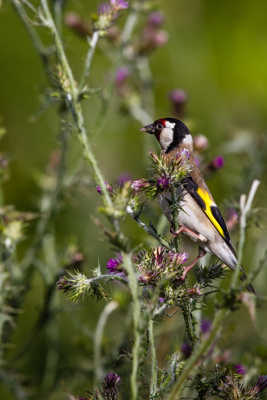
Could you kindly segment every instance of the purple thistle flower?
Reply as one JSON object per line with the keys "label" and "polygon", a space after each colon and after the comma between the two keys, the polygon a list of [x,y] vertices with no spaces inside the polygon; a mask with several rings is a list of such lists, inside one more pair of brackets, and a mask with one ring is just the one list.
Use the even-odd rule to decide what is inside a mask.
{"label": "purple thistle flower", "polygon": [[162,266],[161,265],[164,259],[164,249],[161,247],[157,247],[158,248],[154,249],[154,252],[153,252],[155,259],[155,261],[158,266]]}
{"label": "purple thistle flower", "polygon": [[164,22],[164,17],[161,12],[157,11],[156,11],[149,14],[148,19],[148,24],[154,27],[161,27]]}
{"label": "purple thistle flower", "polygon": [[208,319],[203,319],[201,322],[200,327],[201,333],[205,334],[209,332],[211,328],[212,324],[211,321],[207,320]]}
{"label": "purple thistle flower", "polygon": [[159,297],[158,301],[159,299],[159,303],[164,303],[165,302],[165,298],[163,297]]}
{"label": "purple thistle flower", "polygon": [[237,374],[241,375],[245,375],[246,373],[247,372],[245,367],[241,364],[238,364],[234,365],[234,368]]}
{"label": "purple thistle flower", "polygon": [[257,381],[255,386],[254,386],[253,390],[255,393],[259,393],[266,389],[267,387],[267,375],[262,375],[264,376],[260,376]]}
{"label": "purple thistle flower", "polygon": [[170,100],[174,102],[175,103],[182,104],[187,101],[187,96],[184,90],[180,89],[174,89],[174,90],[170,92],[169,96]]}
{"label": "purple thistle flower", "polygon": [[163,30],[159,30],[155,27],[151,25],[147,25],[144,30],[143,35],[143,36],[140,41],[140,45],[139,52],[143,54],[146,53],[150,52],[156,49],[165,45],[168,40],[168,34],[167,32]]}
{"label": "purple thistle flower", "polygon": [[170,179],[168,177],[164,177],[164,176],[160,178],[157,181],[157,186],[162,189],[166,189],[168,188],[170,183]]}
{"label": "purple thistle flower", "polygon": [[149,183],[144,180],[146,179],[137,179],[139,180],[134,180],[131,185],[131,188],[135,191],[137,192],[146,187],[149,186]]}
{"label": "purple thistle flower", "polygon": [[164,46],[168,41],[168,34],[167,32],[163,30],[159,30],[154,33],[153,42],[155,48]]}
{"label": "purple thistle flower", "polygon": [[124,173],[119,176],[117,181],[119,186],[121,187],[124,186],[125,183],[131,181],[132,179],[130,175],[126,173]]}
{"label": "purple thistle flower", "polygon": [[190,157],[190,153],[188,149],[183,149],[181,153],[180,153],[183,158],[189,160]]}
{"label": "purple thistle flower", "polygon": [[230,231],[235,227],[238,222],[239,218],[237,211],[233,208],[229,208],[227,211],[227,215],[226,224],[229,231]]}
{"label": "purple thistle flower", "polygon": [[208,166],[209,169],[212,170],[216,170],[221,169],[224,165],[224,158],[222,156],[218,156],[214,158]]}
{"label": "purple thistle flower", "polygon": [[82,37],[85,37],[89,35],[90,34],[90,30],[88,24],[77,14],[73,12],[68,12],[70,13],[67,13],[64,20],[65,24],[77,34]]}
{"label": "purple thistle flower", "polygon": [[62,277],[57,281],[56,286],[57,284],[57,289],[62,290],[66,293],[67,292],[71,290],[72,289],[72,285],[70,281],[64,276]]}
{"label": "purple thistle flower", "polygon": [[185,263],[188,259],[188,253],[184,252],[180,253],[178,253],[177,256],[177,262],[181,264]]}
{"label": "purple thistle flower", "polygon": [[238,222],[238,214],[234,208],[229,208],[229,210],[227,212],[226,224],[228,231],[230,231],[235,227]]}
{"label": "purple thistle flower", "polygon": [[185,91],[181,89],[173,89],[169,94],[169,99],[172,105],[174,113],[178,115],[179,116],[183,116],[184,114],[185,108],[187,101],[187,95]]}
{"label": "purple thistle flower", "polygon": [[104,399],[111,400],[116,400],[118,395],[118,390],[117,385],[119,384],[120,380],[120,376],[115,373],[111,372],[105,376],[103,384],[103,389],[102,394],[104,398]]}
{"label": "purple thistle flower", "polygon": [[130,73],[128,68],[124,66],[122,67],[121,67],[116,71],[115,82],[116,87],[120,95],[121,94],[125,94],[125,90],[127,89],[127,85],[126,85],[128,77],[129,77]]}
{"label": "purple thistle flower", "polygon": [[110,258],[107,263],[106,266],[106,268],[110,271],[108,272],[112,274],[116,273],[121,272],[119,268],[118,268],[122,263],[122,258],[121,254],[117,254],[119,255],[115,258]]}
{"label": "purple thistle flower", "polygon": [[213,164],[216,169],[222,168],[224,165],[224,158],[222,156],[218,156],[213,160]]}
{"label": "purple thistle flower", "polygon": [[106,3],[101,3],[98,8],[98,15],[107,15],[111,14],[112,9],[110,4]]}
{"label": "purple thistle flower", "polygon": [[[110,192],[112,192],[112,187],[109,183],[105,182],[106,187],[108,192],[112,193]],[[102,190],[100,185],[97,185],[96,188],[97,192],[101,195],[102,195]]]}
{"label": "purple thistle flower", "polygon": [[179,253],[169,252],[169,255],[172,262],[176,262],[177,264],[181,264],[185,263],[188,259],[188,254],[185,252]]}
{"label": "purple thistle flower", "polygon": [[181,347],[181,351],[185,359],[189,358],[192,352],[192,346],[188,343],[184,342],[186,343],[183,343]]}
{"label": "purple thistle flower", "polygon": [[113,7],[115,11],[124,10],[122,9],[127,9],[129,5],[127,1],[123,0],[110,0],[110,3],[112,7]]}

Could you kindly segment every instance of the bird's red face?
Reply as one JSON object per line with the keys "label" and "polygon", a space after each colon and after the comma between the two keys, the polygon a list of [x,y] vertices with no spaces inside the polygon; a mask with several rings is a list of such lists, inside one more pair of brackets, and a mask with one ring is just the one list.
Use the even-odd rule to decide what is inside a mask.
{"label": "bird's red face", "polygon": [[161,118],[146,126],[141,129],[141,131],[149,133],[154,134],[159,142],[161,147],[166,153],[176,147],[189,135],[191,136],[189,131],[187,127],[180,120],[173,118]]}

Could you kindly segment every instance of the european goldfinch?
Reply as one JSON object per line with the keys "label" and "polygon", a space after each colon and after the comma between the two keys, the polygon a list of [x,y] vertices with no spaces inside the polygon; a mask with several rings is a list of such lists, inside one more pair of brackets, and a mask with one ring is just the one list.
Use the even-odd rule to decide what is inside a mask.
{"label": "european goldfinch", "polygon": [[[175,157],[177,153],[182,154],[186,153],[190,167],[190,174],[182,181],[181,186],[182,199],[181,200],[181,209],[178,214],[178,221],[180,228],[175,234],[183,233],[189,236],[193,241],[198,242],[200,249],[199,255],[186,271],[186,272],[194,266],[197,260],[207,252],[214,254],[225,264],[233,270],[237,267],[237,259],[235,250],[233,246],[224,220],[208,188],[194,159],[193,152],[193,139],[189,130],[183,122],[174,118],[161,118],[148,125],[140,130],[155,135],[164,153],[171,157]],[[161,207],[172,224],[169,203],[167,194],[160,199]],[[254,292],[253,286],[249,285],[248,290]],[[244,272],[240,279],[245,279]]]}

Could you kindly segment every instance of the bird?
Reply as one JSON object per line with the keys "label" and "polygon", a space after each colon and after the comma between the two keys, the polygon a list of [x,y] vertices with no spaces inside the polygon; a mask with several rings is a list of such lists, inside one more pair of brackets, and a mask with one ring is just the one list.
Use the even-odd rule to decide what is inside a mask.
{"label": "bird", "polygon": [[[179,228],[177,232],[171,232],[175,235],[184,234],[199,245],[199,254],[195,259],[184,271],[182,278],[184,279],[189,270],[194,267],[200,258],[204,256],[207,252],[213,254],[232,270],[236,269],[238,262],[236,252],[232,243],[228,229],[221,213],[195,161],[193,150],[193,138],[188,128],[182,121],[175,118],[168,117],[157,119],[152,123],[141,128],[141,131],[154,135],[159,143],[163,153],[170,158],[175,157],[179,154],[186,153],[190,170],[188,174],[182,181],[179,189],[181,193],[180,208],[177,216]],[[173,227],[172,214],[170,207],[170,200],[167,194],[161,196],[160,204],[164,212]],[[243,268],[241,267],[242,272],[240,276],[241,280],[246,280],[246,275]],[[255,293],[254,287],[250,284],[246,287],[249,291]]]}

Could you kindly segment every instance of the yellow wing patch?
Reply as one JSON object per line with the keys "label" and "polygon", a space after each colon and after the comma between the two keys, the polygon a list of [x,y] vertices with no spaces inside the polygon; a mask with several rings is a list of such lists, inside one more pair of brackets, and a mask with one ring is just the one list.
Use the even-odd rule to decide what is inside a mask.
{"label": "yellow wing patch", "polygon": [[211,198],[208,192],[205,190],[199,187],[197,189],[197,193],[199,196],[203,201],[205,205],[205,209],[203,210],[208,217],[209,219],[218,231],[222,236],[224,239],[225,237],[224,231],[223,229],[219,223],[215,218],[212,213],[211,208],[211,206],[216,206],[216,205]]}

